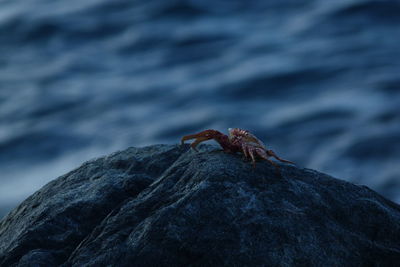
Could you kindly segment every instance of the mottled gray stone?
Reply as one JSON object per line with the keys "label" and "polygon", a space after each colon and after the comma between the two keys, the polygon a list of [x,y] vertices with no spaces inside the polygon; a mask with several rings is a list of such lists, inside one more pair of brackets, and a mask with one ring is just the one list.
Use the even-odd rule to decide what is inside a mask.
{"label": "mottled gray stone", "polygon": [[364,186],[355,185],[312,170],[290,165],[281,165],[281,175],[277,174],[274,167],[265,162],[259,162],[255,169],[239,155],[226,154],[211,146],[202,146],[200,154],[190,151],[188,146],[157,145],[143,148],[132,148],[88,162],[75,170],[51,182],[24,201],[0,222],[0,266],[51,266],[55,265],[74,266],[396,266],[400,261],[400,206],[386,199]]}

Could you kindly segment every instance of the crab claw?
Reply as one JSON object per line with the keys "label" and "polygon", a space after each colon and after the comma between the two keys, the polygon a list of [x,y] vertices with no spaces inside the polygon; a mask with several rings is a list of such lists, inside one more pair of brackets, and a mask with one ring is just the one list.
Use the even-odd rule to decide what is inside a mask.
{"label": "crab claw", "polygon": [[191,145],[191,146],[194,150],[198,152],[199,151],[195,148],[198,144],[207,140],[213,139],[216,135],[216,132],[218,131],[212,130],[206,130],[195,134],[183,136],[181,139],[181,144],[183,145],[186,140],[195,139],[196,139]]}

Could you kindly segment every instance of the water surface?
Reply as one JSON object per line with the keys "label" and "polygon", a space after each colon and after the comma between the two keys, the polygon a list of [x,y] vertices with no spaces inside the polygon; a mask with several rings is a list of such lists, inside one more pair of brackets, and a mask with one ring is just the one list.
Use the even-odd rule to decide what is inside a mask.
{"label": "water surface", "polygon": [[400,1],[348,0],[344,1],[306,0],[233,1],[179,0],[126,1],[122,0],[57,1],[43,0],[1,0],[0,5],[0,205],[0,217],[30,194],[51,180],[78,166],[84,161],[130,146],[142,146],[158,143],[177,143],[182,135],[210,128],[226,132],[227,128],[238,127],[250,130],[280,155],[297,163],[358,184],[365,184],[390,199],[400,203],[400,51]]}

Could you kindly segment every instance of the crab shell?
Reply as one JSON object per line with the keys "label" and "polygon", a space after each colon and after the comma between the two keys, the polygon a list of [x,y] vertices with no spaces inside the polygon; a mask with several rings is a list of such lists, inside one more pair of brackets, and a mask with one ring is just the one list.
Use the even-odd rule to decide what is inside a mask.
{"label": "crab shell", "polygon": [[251,134],[249,131],[238,128],[229,128],[228,130],[229,134],[229,138],[232,144],[234,144],[242,146],[243,143],[245,143],[252,146],[262,148],[266,151],[266,147],[262,141],[258,139],[255,135]]}

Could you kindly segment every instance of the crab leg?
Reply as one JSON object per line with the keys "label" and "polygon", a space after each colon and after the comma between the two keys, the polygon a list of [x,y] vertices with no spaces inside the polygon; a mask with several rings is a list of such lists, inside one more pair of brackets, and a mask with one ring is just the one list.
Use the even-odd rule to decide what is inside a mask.
{"label": "crab leg", "polygon": [[256,166],[256,162],[254,153],[255,151],[255,149],[251,147],[248,147],[248,153],[249,153],[252,160],[253,168],[257,167]]}
{"label": "crab leg", "polygon": [[242,146],[242,150],[245,158],[247,159],[249,157],[246,145],[243,143]]}
{"label": "crab leg", "polygon": [[258,155],[262,158],[269,162],[272,165],[278,169],[279,169],[279,165],[278,165],[274,162],[268,158],[268,156],[265,151],[261,149],[258,149],[256,150]]}
{"label": "crab leg", "polygon": [[295,164],[295,163],[281,158],[276,155],[272,150],[267,150],[266,152],[268,155],[273,157],[282,162],[288,163]]}

